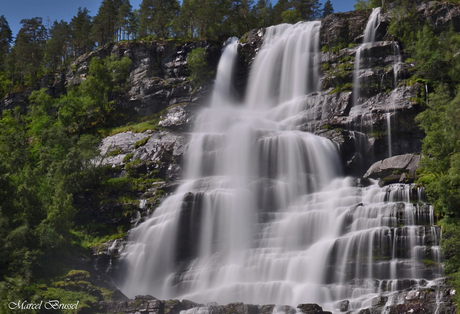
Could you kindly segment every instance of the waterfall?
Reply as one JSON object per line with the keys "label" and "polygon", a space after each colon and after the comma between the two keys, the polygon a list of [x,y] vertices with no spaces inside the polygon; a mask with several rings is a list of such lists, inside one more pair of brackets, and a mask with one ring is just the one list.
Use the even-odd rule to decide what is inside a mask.
{"label": "waterfall", "polygon": [[421,192],[414,186],[396,184],[381,188],[376,183],[363,188],[354,178],[342,178],[337,148],[330,140],[296,129],[297,117],[307,110],[317,110],[318,49],[320,22],[268,27],[262,47],[253,63],[249,79],[247,98],[241,103],[236,103],[231,96],[231,74],[236,62],[237,42],[229,43],[219,65],[216,82],[216,89],[211,106],[202,111],[197,119],[185,159],[185,178],[178,190],[153,211],[151,218],[130,231],[130,244],[122,254],[119,285],[126,295],[150,294],[161,299],[183,298],[204,303],[208,302],[294,305],[313,302],[338,313],[339,301],[349,300],[351,310],[370,306],[375,296],[425,282],[441,276],[440,269],[424,265],[420,252],[433,252],[432,260],[437,264],[438,229],[432,226],[432,208],[412,203]]}
{"label": "waterfall", "polygon": [[379,24],[380,18],[380,13],[381,7],[377,8],[374,8],[372,12],[366,25],[362,44],[357,48],[355,55],[355,62],[353,76],[353,106],[359,105],[360,90],[360,86],[361,64],[365,56],[362,54],[366,51],[362,51],[371,44],[375,42],[377,28]]}
{"label": "waterfall", "polygon": [[[386,116],[387,126],[388,149],[388,153],[389,157],[392,157],[392,144],[391,121],[391,111],[395,112],[396,93],[392,93],[390,97],[390,106],[387,110]],[[394,54],[393,65],[393,90],[397,89],[398,75],[402,62],[399,45],[395,41],[392,45],[392,49]]]}

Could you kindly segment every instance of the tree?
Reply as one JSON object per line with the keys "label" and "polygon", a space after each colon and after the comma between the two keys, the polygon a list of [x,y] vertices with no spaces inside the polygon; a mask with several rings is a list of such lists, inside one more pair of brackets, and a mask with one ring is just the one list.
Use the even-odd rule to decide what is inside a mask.
{"label": "tree", "polygon": [[290,7],[288,0],[279,0],[273,9],[273,16],[272,20],[275,25],[278,24],[282,23],[282,13],[289,9]]}
{"label": "tree", "polygon": [[56,70],[61,66],[67,64],[70,52],[71,29],[67,22],[61,20],[60,22],[55,21],[50,31],[51,38],[47,41],[46,48],[45,58],[47,67],[52,71]]}
{"label": "tree", "polygon": [[91,31],[92,25],[92,19],[89,12],[86,8],[82,9],[81,6],[78,10],[77,15],[72,18],[70,23],[71,33],[71,45],[73,53],[75,58],[84,53],[88,52],[92,50],[94,46],[94,42],[92,39]]}
{"label": "tree", "polygon": [[120,30],[120,39],[123,40],[127,39],[129,42],[130,36],[130,35],[134,33],[137,26],[136,24],[137,24],[134,16],[132,11],[132,7],[129,1],[130,0],[125,0],[120,8],[118,22],[117,24]]}
{"label": "tree", "polygon": [[7,55],[10,49],[10,45],[12,41],[12,32],[6,19],[2,14],[0,17],[0,70],[4,70],[4,64],[6,59],[6,55]]}
{"label": "tree", "polygon": [[430,96],[430,99],[427,105],[427,109],[418,115],[417,119],[420,123],[420,127],[424,130],[426,135],[423,141],[422,151],[425,157],[422,159],[423,173],[422,181],[427,188],[428,194],[436,209],[438,215],[459,219],[460,217],[460,151],[459,147],[460,141],[460,90],[457,90],[456,96],[452,98],[448,86],[444,84],[440,84]]}
{"label": "tree", "polygon": [[154,9],[154,5],[153,0],[143,0],[140,5],[139,16],[139,22],[138,33],[139,37],[144,38],[149,35],[153,33],[153,27]]}
{"label": "tree", "polygon": [[251,13],[251,9],[253,5],[253,0],[234,0],[231,2],[230,15],[230,19],[231,27],[233,31],[231,35],[236,36],[240,36],[249,31],[254,23]]}
{"label": "tree", "polygon": [[383,0],[356,0],[356,2],[354,5],[355,10],[365,10],[375,8],[382,6],[383,6]]}
{"label": "tree", "polygon": [[92,34],[95,42],[97,42],[98,46],[102,46],[108,43],[113,42],[117,39],[119,31],[118,25],[120,8],[123,4],[123,0],[103,0],[97,14],[93,19]]}
{"label": "tree", "polygon": [[282,22],[285,23],[289,23],[294,24],[302,20],[302,18],[300,12],[294,9],[292,10],[287,10],[283,12],[281,16],[282,18]]}
{"label": "tree", "polygon": [[46,29],[42,23],[42,18],[37,17],[35,18],[21,20],[22,27],[18,32],[13,49],[15,53],[17,71],[23,81],[25,77],[27,81],[32,83],[36,82],[42,63],[46,41],[47,33]]}
{"label": "tree", "polygon": [[444,68],[443,63],[443,58],[440,47],[438,38],[435,35],[431,26],[425,25],[422,30],[417,32],[417,39],[410,49],[417,62],[417,70],[418,74],[424,76],[431,82],[440,82],[444,80],[444,77],[447,71],[439,71]]}
{"label": "tree", "polygon": [[194,4],[195,0],[183,0],[179,15],[174,19],[172,23],[173,29],[176,35],[176,36],[180,36],[186,38],[191,39],[195,36],[196,32],[196,26],[195,13],[196,7]]}
{"label": "tree", "polygon": [[300,13],[301,19],[309,21],[316,19],[319,15],[319,12],[320,4],[318,0],[291,0],[291,8],[295,9],[296,10]]}
{"label": "tree", "polygon": [[153,19],[152,24],[153,31],[157,36],[165,38],[170,37],[171,33],[170,29],[171,23],[178,15],[180,10],[180,3],[176,0],[153,0]]}
{"label": "tree", "polygon": [[322,18],[324,18],[329,15],[333,13],[334,13],[333,5],[332,4],[330,0],[327,0],[324,5],[323,9],[322,10]]}
{"label": "tree", "polygon": [[270,1],[264,0],[258,0],[258,2],[253,7],[253,13],[252,13],[256,20],[254,27],[256,28],[260,28],[267,27],[273,24],[272,21],[273,12],[273,8]]}

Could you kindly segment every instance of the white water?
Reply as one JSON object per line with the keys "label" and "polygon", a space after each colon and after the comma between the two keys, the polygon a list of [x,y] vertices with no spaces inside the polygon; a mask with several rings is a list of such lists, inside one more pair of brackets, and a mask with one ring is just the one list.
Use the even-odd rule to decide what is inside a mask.
{"label": "white water", "polygon": [[377,28],[379,24],[380,18],[380,13],[381,7],[377,8],[374,8],[372,12],[366,25],[362,44],[358,48],[355,55],[355,60],[353,76],[353,105],[355,106],[359,104],[360,92],[360,76],[362,71],[361,64],[365,56],[363,56],[363,49],[367,47],[371,44],[375,42]]}
{"label": "white water", "polygon": [[[388,150],[388,157],[392,157],[392,141],[391,118],[391,111],[395,112],[396,93],[392,93],[390,97],[390,106],[387,110],[386,116],[387,126]],[[395,42],[392,46],[392,50],[394,51],[393,72],[393,88],[396,89],[398,82],[398,75],[402,62],[399,45]]]}
{"label": "white water", "polygon": [[342,178],[337,148],[329,140],[296,130],[299,115],[306,110],[322,110],[315,107],[315,94],[308,94],[317,90],[319,22],[268,27],[264,45],[254,62],[251,72],[247,99],[241,105],[232,102],[230,78],[236,58],[236,42],[229,44],[222,57],[216,80],[216,90],[211,107],[204,110],[197,120],[186,158],[185,182],[154,211],[152,217],[131,231],[130,236],[132,243],[123,254],[121,290],[130,297],[140,294],[150,294],[161,299],[183,298],[203,303],[216,302],[223,304],[237,301],[255,304],[283,304],[295,306],[300,303],[318,303],[326,309],[336,311],[338,301],[348,299],[352,310],[370,306],[373,298],[379,293],[403,288],[441,275],[438,270],[425,267],[417,252],[433,250],[426,240],[425,225],[432,223],[432,208],[420,208],[408,202],[418,193],[407,185],[357,187],[353,178]]}

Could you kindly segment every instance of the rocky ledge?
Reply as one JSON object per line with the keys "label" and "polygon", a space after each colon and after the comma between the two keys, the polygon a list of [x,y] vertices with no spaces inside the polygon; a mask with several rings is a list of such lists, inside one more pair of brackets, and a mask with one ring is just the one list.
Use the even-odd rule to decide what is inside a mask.
{"label": "rocky ledge", "polygon": [[[218,305],[217,303],[203,304],[196,303],[188,300],[169,300],[167,301],[159,300],[149,295],[143,296],[136,296],[134,300],[124,301],[101,301],[98,305],[98,312],[103,313],[144,314],[210,314],[269,314],[276,313],[293,314],[297,313],[310,314],[330,314],[333,312],[325,311],[319,304],[300,304],[295,308],[290,306],[258,305],[239,303],[232,303],[225,305]],[[376,296],[372,301],[371,307],[357,310],[351,310],[351,304],[349,300],[345,300],[341,301],[336,304],[334,313],[378,314],[382,313],[397,314],[433,314],[437,313],[448,314],[452,314],[456,313],[456,308],[453,302],[453,298],[455,291],[441,283],[438,285],[409,289],[389,295]]]}

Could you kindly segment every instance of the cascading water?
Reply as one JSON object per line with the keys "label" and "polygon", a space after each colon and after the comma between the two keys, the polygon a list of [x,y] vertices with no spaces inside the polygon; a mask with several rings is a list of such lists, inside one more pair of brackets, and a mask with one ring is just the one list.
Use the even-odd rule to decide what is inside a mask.
{"label": "cascading water", "polygon": [[153,213],[151,218],[132,230],[130,236],[132,243],[123,254],[121,289],[126,295],[150,294],[162,299],[184,298],[199,302],[217,302],[223,304],[238,301],[255,304],[296,304],[314,302],[332,311],[337,311],[337,301],[350,300],[350,310],[370,306],[373,297],[439,277],[442,270],[424,265],[423,261],[428,258],[439,264],[439,254],[434,254],[440,234],[434,226],[431,207],[411,203],[418,195],[415,187],[407,185],[392,185],[381,189],[377,184],[361,188],[353,178],[342,178],[337,148],[328,140],[296,129],[311,116],[303,113],[322,109],[315,107],[317,98],[319,22],[274,26],[267,29],[264,44],[253,64],[246,99],[243,104],[236,104],[230,94],[229,78],[236,59],[236,42],[230,43],[224,52],[218,70],[212,106],[202,111],[197,120],[186,157],[184,182],[173,195],[167,198]]}
{"label": "cascading water", "polygon": [[360,77],[362,69],[361,68],[361,64],[363,61],[363,49],[367,47],[371,44],[375,42],[377,26],[379,25],[380,13],[381,8],[374,8],[372,12],[366,25],[362,44],[357,48],[355,55],[355,61],[353,77],[353,105],[359,105],[360,89]]}
{"label": "cascading water", "polygon": [[[387,111],[386,115],[387,125],[388,148],[388,153],[389,157],[392,157],[392,141],[391,118],[391,111],[394,112],[395,108],[396,97],[396,93],[392,93],[390,97],[390,106]],[[392,45],[392,49],[394,54],[393,69],[393,88],[396,89],[398,80],[398,74],[402,63],[400,51],[399,46],[395,41]]]}

